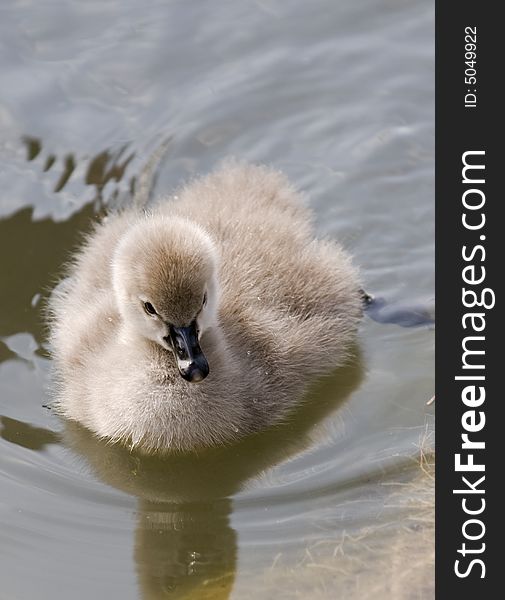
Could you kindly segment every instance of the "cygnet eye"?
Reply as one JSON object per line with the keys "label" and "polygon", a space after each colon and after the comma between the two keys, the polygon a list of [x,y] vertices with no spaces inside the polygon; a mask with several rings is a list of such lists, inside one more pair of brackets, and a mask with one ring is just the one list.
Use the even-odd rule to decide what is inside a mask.
{"label": "cygnet eye", "polygon": [[157,314],[156,311],[153,306],[150,302],[144,302],[144,308],[146,312],[147,313],[151,315],[155,315]]}
{"label": "cygnet eye", "polygon": [[207,293],[204,293],[202,305],[202,307],[206,305],[207,301]]}

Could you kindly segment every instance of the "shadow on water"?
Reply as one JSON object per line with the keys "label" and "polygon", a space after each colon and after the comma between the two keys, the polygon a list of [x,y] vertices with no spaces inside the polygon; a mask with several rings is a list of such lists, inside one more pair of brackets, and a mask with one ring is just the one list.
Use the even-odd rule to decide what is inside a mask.
{"label": "shadow on water", "polygon": [[314,428],[332,411],[338,408],[361,382],[363,370],[358,350],[352,364],[319,382],[309,393],[306,401],[286,423],[250,437],[232,446],[208,449],[195,454],[184,454],[161,457],[147,456],[118,445],[107,444],[76,423],[66,422],[62,433],[54,433],[0,416],[1,437],[22,447],[40,450],[45,444],[62,443],[90,466],[97,477],[105,483],[138,498],[134,556],[143,600],[166,598],[201,598],[228,599],[234,583],[237,560],[237,536],[230,524],[232,496],[243,488],[245,483],[277,463],[301,451],[314,441]]}
{"label": "shadow on water", "polygon": [[47,445],[60,443],[61,439],[60,434],[44,428],[34,426],[6,416],[0,416],[0,423],[2,426],[0,433],[0,437],[11,443],[15,444],[21,447],[32,450],[43,450]]}
{"label": "shadow on water", "polygon": [[94,204],[87,204],[65,221],[56,222],[51,219],[32,220],[33,208],[26,208],[5,219],[0,219],[0,254],[3,258],[0,262],[0,305],[2,309],[0,313],[0,337],[8,336],[25,331],[31,332],[40,346],[43,340],[43,329],[38,305],[42,293],[47,293],[61,271],[62,264],[71,256],[69,252],[81,238],[81,232],[86,230],[95,215]]}
{"label": "shadow on water", "polygon": [[[95,197],[65,220],[57,221],[50,218],[33,219],[34,208],[28,207],[0,221],[0,307],[0,338],[27,331],[33,334],[39,347],[43,340],[40,312],[38,305],[43,296],[47,294],[57,281],[63,265],[94,219],[103,213],[104,205],[112,205],[120,199],[119,187],[113,187],[104,199],[104,188],[111,182],[116,185],[125,177],[127,169],[136,154],[128,151],[128,143],[116,150],[105,150],[90,158],[86,166],[83,184],[95,188]],[[59,160],[53,153],[44,156],[42,140],[25,135],[22,140],[26,150],[26,160],[31,161],[41,161],[41,169],[47,173],[55,164],[64,167],[54,186],[55,193],[61,191],[70,179],[77,165],[75,158],[71,153]],[[0,339],[0,362],[11,357],[11,352]],[[131,175],[128,182],[130,199],[134,194],[137,178]]]}
{"label": "shadow on water", "polygon": [[[106,149],[91,158],[88,162],[84,179],[84,184],[96,187],[96,200],[103,201],[102,195],[104,187],[110,182],[120,182],[124,177],[127,169],[135,156],[134,152],[127,153],[129,146],[128,142],[115,150]],[[76,159],[73,154],[67,154],[59,161],[54,154],[48,153],[42,163],[42,172],[48,172],[55,164],[62,163],[63,169],[54,186],[54,193],[60,192],[71,178],[77,166]],[[23,136],[22,141],[26,149],[26,159],[31,162],[40,157],[43,147],[41,139],[30,136]],[[133,175],[129,180],[130,192],[133,193],[135,186],[136,179]]]}

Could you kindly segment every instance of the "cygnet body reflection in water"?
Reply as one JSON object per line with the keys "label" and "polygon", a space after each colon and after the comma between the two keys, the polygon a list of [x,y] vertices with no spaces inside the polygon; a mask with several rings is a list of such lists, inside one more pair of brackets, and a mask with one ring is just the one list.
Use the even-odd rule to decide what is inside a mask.
{"label": "cygnet body reflection in water", "polygon": [[[250,527],[263,527],[264,506],[268,506],[270,494],[276,496],[284,489],[285,482],[277,483],[272,467],[295,456],[329,436],[334,426],[332,419],[327,423],[324,419],[341,407],[362,382],[363,368],[358,348],[353,348],[354,360],[330,377],[321,379],[308,391],[307,402],[285,423],[244,439],[232,447],[218,446],[193,453],[151,455],[99,440],[87,429],[72,421],[64,421],[63,431],[51,431],[0,416],[0,436],[11,442],[36,451],[43,450],[49,444],[62,444],[66,449],[64,456],[73,471],[84,472],[90,470],[92,475],[105,483],[138,499],[135,509],[134,557],[138,582],[139,596],[144,600],[158,600],[165,598],[184,600],[200,598],[224,600],[229,597],[236,579],[238,546],[237,533],[230,522],[231,511],[238,510],[236,497],[241,490],[256,489],[253,511],[244,510],[250,516],[241,516]],[[272,530],[272,538],[276,543],[269,554],[264,545],[257,562],[242,568],[247,576],[252,576],[274,561],[277,545],[284,543],[277,532]],[[122,533],[116,529],[118,523],[115,519],[105,527],[102,520],[97,531],[97,545],[113,536],[114,544]],[[85,528],[94,522],[92,512],[78,522]]]}
{"label": "cygnet body reflection in water", "polygon": [[[219,446],[192,453],[173,455],[151,455],[99,441],[84,428],[68,421],[63,432],[62,440],[65,446],[83,458],[100,480],[137,498],[134,555],[140,593],[143,600],[159,600],[163,598],[224,600],[230,596],[236,578],[238,546],[237,533],[229,520],[233,511],[240,510],[240,517],[250,526],[263,527],[264,506],[269,506],[269,493],[276,497],[284,488],[276,480],[272,467],[295,456],[328,436],[332,426],[325,418],[343,405],[355,389],[360,385],[363,371],[359,350],[354,348],[355,360],[332,376],[319,381],[309,390],[306,403],[288,422],[244,439],[230,448]],[[237,494],[248,487],[255,490],[253,520],[249,522],[238,505]],[[274,560],[275,554],[266,552],[256,565],[249,565],[244,575],[250,576]],[[278,532],[271,537],[279,544]]]}
{"label": "cygnet body reflection in water", "polygon": [[312,379],[346,363],[362,311],[362,299],[357,274],[346,253],[334,242],[315,239],[310,214],[284,176],[268,168],[228,162],[216,172],[188,184],[172,197],[160,200],[148,213],[132,207],[111,215],[98,225],[75,255],[66,278],[51,297],[51,346],[59,384],[56,406],[65,417],[79,422],[99,436],[150,451],[188,450],[231,442],[282,420],[298,405]]}

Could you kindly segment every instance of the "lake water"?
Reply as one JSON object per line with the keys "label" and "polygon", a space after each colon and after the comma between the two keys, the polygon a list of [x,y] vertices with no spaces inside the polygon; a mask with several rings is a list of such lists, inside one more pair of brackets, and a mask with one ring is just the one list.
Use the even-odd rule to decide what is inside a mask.
{"label": "lake water", "polygon": [[432,326],[406,327],[363,319],[353,364],[315,386],[307,403],[287,425],[253,437],[233,447],[170,460],[145,459],[101,443],[77,426],[66,426],[43,405],[49,403],[50,369],[41,307],[61,272],[61,265],[103,206],[127,202],[149,155],[163,142],[168,146],[155,183],[155,192],[166,192],[194,174],[207,172],[230,154],[281,168],[303,192],[316,215],[319,234],[338,238],[354,255],[369,291],[394,305],[434,310],[434,5],[420,0],[289,1],[128,0],[6,0],[0,8],[0,410],[0,600],[118,598],[122,599],[377,598],[433,598],[433,405],[426,404],[434,392]]}

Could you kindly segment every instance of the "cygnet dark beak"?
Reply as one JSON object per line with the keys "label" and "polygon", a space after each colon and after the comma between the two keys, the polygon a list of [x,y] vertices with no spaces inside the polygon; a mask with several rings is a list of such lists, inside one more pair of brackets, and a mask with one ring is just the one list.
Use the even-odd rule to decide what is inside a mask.
{"label": "cygnet dark beak", "polygon": [[207,360],[200,347],[197,332],[196,321],[194,321],[187,327],[175,327],[170,324],[170,340],[177,360],[177,364],[180,375],[186,380],[190,382],[201,382],[209,373],[209,366]]}

